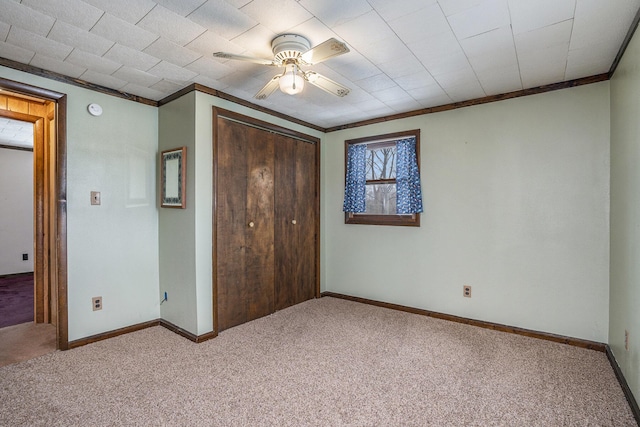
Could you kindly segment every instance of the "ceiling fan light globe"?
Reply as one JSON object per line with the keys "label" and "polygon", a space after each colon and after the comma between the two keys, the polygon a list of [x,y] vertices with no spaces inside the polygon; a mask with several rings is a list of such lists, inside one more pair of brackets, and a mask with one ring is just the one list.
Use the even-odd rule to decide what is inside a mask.
{"label": "ceiling fan light globe", "polygon": [[304,88],[304,78],[299,74],[295,74],[288,72],[279,78],[279,86],[281,91],[285,93],[290,95],[294,95],[302,92]]}

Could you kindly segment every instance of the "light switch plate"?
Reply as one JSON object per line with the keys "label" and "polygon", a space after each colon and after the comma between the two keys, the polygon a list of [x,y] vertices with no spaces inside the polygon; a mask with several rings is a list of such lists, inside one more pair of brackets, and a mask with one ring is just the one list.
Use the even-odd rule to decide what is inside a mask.
{"label": "light switch plate", "polygon": [[100,205],[101,203],[101,197],[100,192],[94,191],[92,191],[91,194],[91,205]]}

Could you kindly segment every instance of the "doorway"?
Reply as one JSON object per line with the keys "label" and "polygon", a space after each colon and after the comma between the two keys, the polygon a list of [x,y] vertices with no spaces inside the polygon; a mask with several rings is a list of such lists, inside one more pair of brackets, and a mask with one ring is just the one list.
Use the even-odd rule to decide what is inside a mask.
{"label": "doorway", "polygon": [[33,162],[34,174],[34,322],[54,325],[56,332],[56,348],[62,350],[68,349],[66,242],[66,95],[48,90],[5,79],[0,79],[0,117],[33,123],[34,135]]}

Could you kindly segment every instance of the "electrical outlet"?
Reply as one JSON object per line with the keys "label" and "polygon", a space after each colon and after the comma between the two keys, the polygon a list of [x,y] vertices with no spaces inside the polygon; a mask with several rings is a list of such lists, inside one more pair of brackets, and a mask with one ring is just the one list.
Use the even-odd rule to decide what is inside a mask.
{"label": "electrical outlet", "polygon": [[625,331],[624,338],[624,342],[625,350],[628,351],[629,349],[629,333],[626,329]]}
{"label": "electrical outlet", "polygon": [[93,311],[102,310],[102,297],[93,297],[92,299]]}
{"label": "electrical outlet", "polygon": [[100,192],[94,191],[92,191],[91,194],[91,205],[100,205],[101,203],[101,196]]}
{"label": "electrical outlet", "polygon": [[471,291],[472,287],[468,285],[464,285],[463,288],[463,296],[466,297],[471,298]]}
{"label": "electrical outlet", "polygon": [[27,261],[28,259],[28,253],[23,253],[22,255],[22,259],[23,261]]}

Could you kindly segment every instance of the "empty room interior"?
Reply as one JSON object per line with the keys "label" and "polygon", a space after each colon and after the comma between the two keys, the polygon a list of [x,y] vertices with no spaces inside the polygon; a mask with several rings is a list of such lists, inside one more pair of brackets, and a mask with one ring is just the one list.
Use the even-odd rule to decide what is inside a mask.
{"label": "empty room interior", "polygon": [[0,0],[0,425],[491,425],[634,426],[640,421],[640,214],[640,0],[133,0]]}

